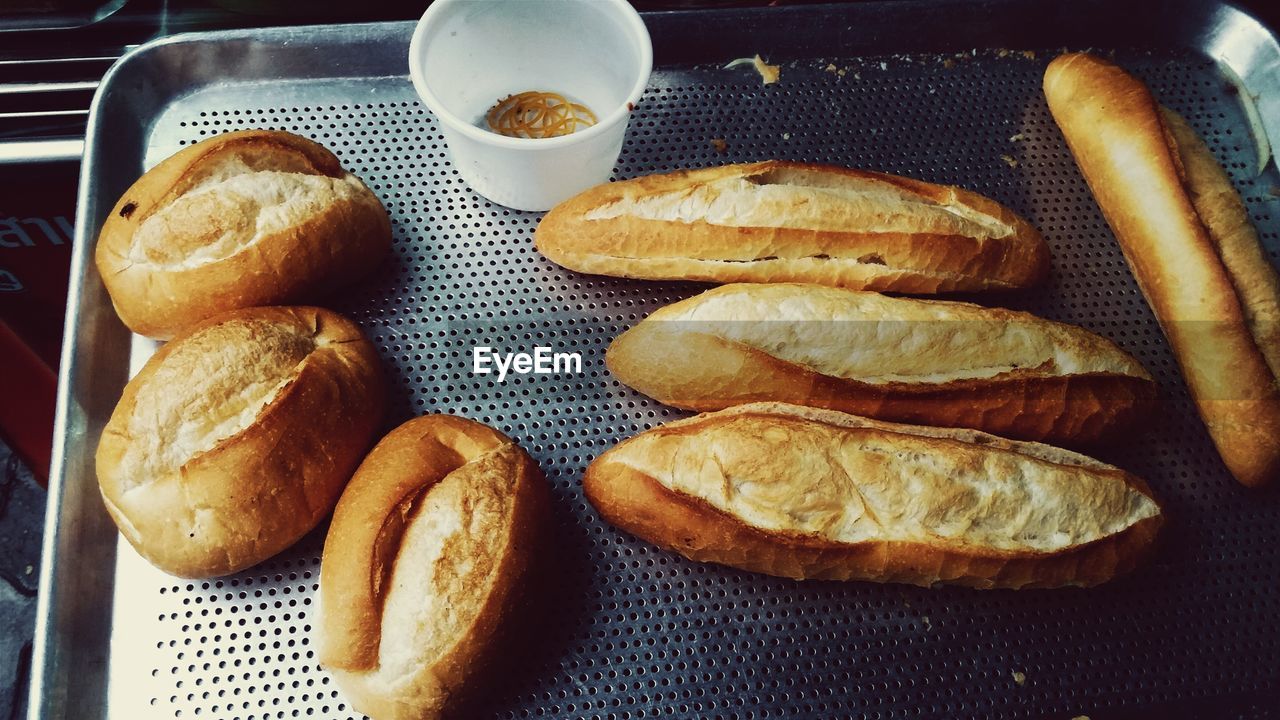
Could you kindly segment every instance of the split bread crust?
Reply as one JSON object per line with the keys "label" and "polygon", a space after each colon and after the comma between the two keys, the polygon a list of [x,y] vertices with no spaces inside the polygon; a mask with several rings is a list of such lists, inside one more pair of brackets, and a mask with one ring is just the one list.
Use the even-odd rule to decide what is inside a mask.
{"label": "split bread crust", "polygon": [[656,311],[613,341],[605,355],[608,368],[620,381],[668,405],[706,412],[755,401],[774,401],[828,408],[889,421],[978,429],[1007,437],[1070,445],[1094,444],[1123,438],[1153,413],[1158,389],[1148,372],[1131,356],[1106,339],[1077,327],[1044,319],[1025,313],[964,303],[888,297],[877,293],[799,284],[736,284],[719,287]]}
{"label": "split bread crust", "polygon": [[532,458],[513,441],[489,426],[455,416],[431,415],[413,419],[390,432],[365,458],[338,503],[327,537],[321,566],[319,618],[317,622],[318,658],[355,709],[377,720],[426,720],[448,716],[473,697],[500,647],[500,640],[522,595],[550,509],[547,483]]}
{"label": "split bread crust", "polygon": [[788,578],[891,582],[930,586],[941,583],[981,588],[1044,588],[1099,585],[1129,571],[1150,551],[1163,520],[1160,506],[1143,481],[1115,467],[1048,445],[1007,440],[980,432],[885,423],[833,411],[776,403],[755,403],[669,423],[618,444],[590,464],[583,479],[586,496],[608,522],[640,538],[692,559]]}
{"label": "split bread crust", "polygon": [[919,294],[1023,288],[1039,283],[1048,273],[1049,249],[1036,229],[1012,211],[974,192],[887,174],[828,166],[774,160],[647,176],[598,186],[558,205],[543,218],[534,236],[537,249],[551,261],[577,272],[645,279],[717,282],[808,282],[842,287]]}
{"label": "split bread crust", "polygon": [[1137,281],[1171,345],[1196,406],[1227,468],[1243,485],[1254,487],[1273,482],[1280,471],[1280,278],[1266,256],[1241,199],[1203,141],[1178,114],[1160,106],[1145,84],[1114,64],[1088,54],[1067,54],[1052,61],[1045,73],[1044,88],[1049,107],[1116,238]]}
{"label": "split bread crust", "polygon": [[334,153],[309,139],[281,131],[249,130],[218,135],[183,149],[144,174],[121,197],[104,222],[94,253],[99,273],[121,320],[134,332],[156,339],[168,339],[184,328],[219,313],[237,308],[314,302],[373,271],[392,246],[390,220],[379,200],[356,175],[344,171]]}

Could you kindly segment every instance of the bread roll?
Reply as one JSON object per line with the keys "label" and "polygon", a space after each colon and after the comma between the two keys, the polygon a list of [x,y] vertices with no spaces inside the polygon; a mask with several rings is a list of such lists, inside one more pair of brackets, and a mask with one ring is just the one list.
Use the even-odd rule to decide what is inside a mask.
{"label": "bread roll", "polygon": [[1074,445],[1113,439],[1149,415],[1156,401],[1156,385],[1141,364],[1107,340],[1077,327],[1041,319],[1030,314],[963,303],[885,297],[876,293],[798,284],[740,284],[723,286],[661,309],[615,339],[605,358],[612,373],[622,382],[666,404],[705,412],[755,401],[777,401],[833,409],[886,420],[978,429],[1009,437]]}
{"label": "bread roll", "polygon": [[1138,282],[1172,346],[1197,407],[1228,469],[1245,486],[1260,486],[1275,479],[1280,468],[1280,279],[1267,259],[1239,197],[1205,145],[1178,115],[1160,107],[1142,82],[1107,61],[1085,54],[1070,54],[1055,59],[1047,69],[1043,83],[1049,106],[1080,168],[1111,227]]}
{"label": "bread roll", "polygon": [[371,271],[390,250],[390,221],[378,198],[355,176],[343,170],[334,154],[312,141],[285,132],[256,130],[226,133],[185,148],[144,174],[120,199],[101,228],[95,262],[122,322],[136,333],[165,340],[180,329],[218,313],[236,308],[313,301]]}
{"label": "bread roll", "polygon": [[942,583],[984,588],[1092,586],[1129,571],[1150,548],[1162,522],[1161,509],[1144,482],[1118,469],[1077,454],[1044,445],[1006,440],[980,432],[883,423],[833,411],[775,403],[756,403],[673,422],[622,442],[590,464],[584,478],[585,495],[607,521],[641,538],[695,560],[796,579],[860,580],[928,585]]}
{"label": "bread roll", "polygon": [[510,439],[483,424],[452,416],[436,415],[412,419],[385,437],[363,461],[338,503],[325,545],[321,569],[318,657],[355,709],[377,720],[428,720],[449,715],[472,694],[499,645],[497,641],[525,581],[548,510],[548,487],[534,461]]}
{"label": "bread roll", "polygon": [[124,536],[147,560],[170,574],[194,578],[224,575],[255,565],[293,544],[327,515],[380,425],[385,401],[383,381],[375,350],[352,322],[328,310],[306,307],[276,307],[236,310],[198,324],[159,349],[129,384],[103,431],[96,455],[97,474],[106,507]]}
{"label": "bread roll", "polygon": [[1048,273],[1048,248],[1037,231],[1015,213],[986,198],[963,190],[880,173],[779,161],[768,161],[643,177],[593,188],[553,208],[536,228],[536,248],[554,262],[575,271],[634,278],[720,282],[808,282],[849,288],[921,293],[1019,288],[1035,284]]}

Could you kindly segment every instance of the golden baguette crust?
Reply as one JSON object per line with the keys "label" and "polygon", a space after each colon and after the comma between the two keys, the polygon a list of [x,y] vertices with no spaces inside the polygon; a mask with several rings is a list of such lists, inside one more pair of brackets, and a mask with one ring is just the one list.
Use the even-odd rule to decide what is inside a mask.
{"label": "golden baguette crust", "polygon": [[223,134],[187,147],[154,167],[125,192],[104,222],[94,254],[99,272],[122,321],[136,333],[165,340],[184,327],[223,311],[244,307],[312,301],[370,272],[390,250],[390,219],[376,196],[354,175],[344,172],[333,153],[306,138],[279,131],[251,130]]}
{"label": "golden baguette crust", "polygon": [[754,403],[671,423],[622,442],[589,465],[583,482],[587,497],[607,521],[641,538],[693,559],[789,578],[897,582],[926,586],[941,583],[987,588],[1092,586],[1129,571],[1149,550],[1163,521],[1159,506],[1142,480],[1089,458],[1049,446],[1006,440],[980,432],[883,423],[833,411],[773,403]]}
{"label": "golden baguette crust", "polygon": [[326,541],[321,569],[321,603],[317,625],[318,659],[332,674],[353,707],[377,720],[420,720],[445,716],[475,690],[530,568],[548,510],[548,487],[534,461],[510,439],[486,425],[445,414],[415,418],[392,431],[372,450],[356,472],[338,504]]}
{"label": "golden baguette crust", "polygon": [[1153,411],[1157,395],[1155,382],[1139,363],[1108,340],[1077,327],[1038,318],[1030,314],[963,303],[887,297],[874,293],[798,284],[739,284],[720,287],[658,310],[614,340],[606,354],[607,367],[622,382],[668,405],[706,412],[755,401],[774,401],[827,408],[890,421],[973,428],[1020,439],[1080,445],[1118,437]]}
{"label": "golden baguette crust", "polygon": [[556,264],[581,272],[637,278],[735,282],[807,282],[851,288],[916,293],[1017,288],[1036,284],[1048,273],[1049,249],[1037,231],[1018,215],[991,200],[968,191],[875,172],[774,160],[642,177],[598,186],[560,204],[545,216],[534,235],[537,249]]}
{"label": "golden baguette crust", "polygon": [[293,544],[328,514],[378,428],[385,403],[383,379],[375,350],[352,322],[328,310],[303,306],[236,310],[197,324],[159,349],[129,383],[103,431],[95,460],[104,504],[124,536],[150,562],[170,574],[194,578],[228,574],[255,565]]}
{"label": "golden baguette crust", "polygon": [[1227,468],[1243,485],[1260,487],[1280,475],[1280,388],[1272,363],[1278,355],[1274,323],[1280,285],[1260,249],[1238,196],[1208,151],[1184,123],[1159,106],[1144,84],[1113,64],[1083,53],[1057,57],[1046,70],[1044,85],[1047,101],[1137,280],[1171,344],[1201,416]]}
{"label": "golden baguette crust", "polygon": [[1162,106],[1160,116],[1174,139],[1185,178],[1185,188],[1238,294],[1246,323],[1273,375],[1280,378],[1280,276],[1268,259],[1243,202],[1226,173],[1205,144],[1182,117]]}

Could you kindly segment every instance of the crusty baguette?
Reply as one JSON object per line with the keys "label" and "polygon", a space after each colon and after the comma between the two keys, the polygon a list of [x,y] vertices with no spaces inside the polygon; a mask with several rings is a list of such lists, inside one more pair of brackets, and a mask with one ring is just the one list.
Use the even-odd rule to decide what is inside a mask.
{"label": "crusty baguette", "polygon": [[186,577],[207,577],[231,573],[255,565],[293,544],[329,513],[380,424],[385,403],[384,384],[375,349],[352,322],[331,311],[303,306],[236,310],[198,324],[159,349],[129,384],[103,431],[96,455],[97,474],[106,507],[124,536],[147,560],[169,573]]}
{"label": "crusty baguette", "polygon": [[1046,71],[1044,85],[1049,106],[1175,353],[1196,405],[1226,466],[1242,484],[1258,487],[1280,475],[1280,282],[1264,254],[1239,197],[1205,145],[1179,116],[1160,107],[1144,84],[1115,65],[1084,53],[1055,58]]}
{"label": "crusty baguette", "polygon": [[536,464],[519,446],[493,428],[462,418],[435,414],[411,420],[391,432],[369,453],[339,500],[325,544],[321,568],[320,615],[317,623],[318,657],[356,710],[378,720],[425,720],[445,716],[467,700],[482,677],[537,550],[536,544],[548,510],[548,488]]}
{"label": "crusty baguette", "polygon": [[553,262],[580,272],[636,278],[725,282],[808,282],[843,287],[922,294],[1027,287],[1046,276],[1049,259],[1047,245],[1031,225],[1011,211],[976,193],[886,174],[781,161],[768,161],[643,177],[595,187],[553,208],[536,228],[535,247]]}
{"label": "crusty baguette", "polygon": [[788,578],[896,582],[927,586],[942,583],[985,588],[1092,586],[1130,570],[1149,550],[1163,521],[1160,507],[1143,481],[1118,469],[1080,455],[1045,445],[1006,440],[979,432],[884,423],[833,411],[775,403],[756,403],[673,422],[620,443],[589,465],[583,481],[586,496],[607,521],[641,538],[690,558]]}
{"label": "crusty baguette", "polygon": [[331,151],[307,139],[284,132],[255,130],[218,135],[184,149],[147,172],[125,192],[104,222],[96,248],[96,264],[122,322],[136,333],[165,340],[182,328],[223,311],[244,307],[314,301],[371,271],[390,250],[390,220],[378,199],[357,177],[344,171]]}
{"label": "crusty baguette", "polygon": [[613,341],[606,354],[607,366],[620,381],[668,405],[705,412],[756,401],[777,401],[833,409],[885,420],[978,429],[1004,436],[1063,444],[1083,444],[1115,439],[1150,414],[1156,399],[1156,385],[1143,366],[1108,340],[1082,329],[1024,313],[963,303],[888,297],[875,293],[799,284],[740,284],[723,286],[658,310]]}

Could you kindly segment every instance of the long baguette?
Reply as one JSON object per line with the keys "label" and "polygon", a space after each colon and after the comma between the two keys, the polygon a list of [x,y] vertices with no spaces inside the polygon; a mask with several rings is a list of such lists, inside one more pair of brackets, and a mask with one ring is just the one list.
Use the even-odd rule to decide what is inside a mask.
{"label": "long baguette", "polygon": [[1141,479],[1086,457],[1045,445],[1010,441],[979,432],[883,423],[837,412],[775,403],[755,403],[671,423],[622,442],[589,465],[583,481],[586,496],[609,523],[690,559],[791,578],[898,582],[926,586],[942,583],[988,588],[1092,586],[1131,570],[1150,548],[1163,521],[1159,505]]}
{"label": "long baguette", "polygon": [[1195,403],[1227,468],[1245,486],[1260,486],[1280,475],[1280,279],[1264,255],[1241,200],[1205,145],[1178,115],[1160,106],[1143,83],[1111,63],[1084,53],[1055,58],[1045,73],[1044,86],[1050,108],[1117,239],[1136,278],[1174,350]]}
{"label": "long baguette", "polygon": [[554,262],[575,271],[635,278],[727,282],[809,282],[843,287],[922,294],[1030,287],[1048,272],[1049,250],[1036,229],[1013,212],[976,193],[886,174],[781,161],[769,161],[642,177],[596,187],[553,208],[539,224],[535,238],[537,249]]}
{"label": "long baguette", "polygon": [[834,409],[885,420],[978,429],[1004,436],[1063,444],[1084,444],[1115,438],[1151,413],[1156,401],[1156,384],[1140,364],[1109,341],[1082,329],[1018,312],[963,303],[887,297],[874,293],[798,284],[732,284],[660,309],[613,341],[605,357],[609,368],[620,381],[666,404],[705,412],[755,401],[777,401]]}

